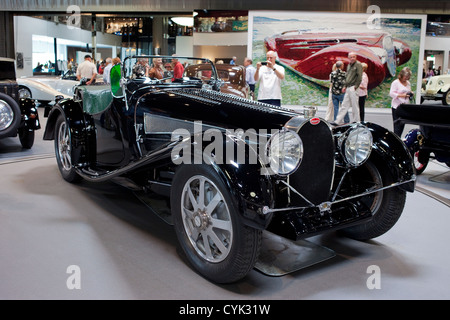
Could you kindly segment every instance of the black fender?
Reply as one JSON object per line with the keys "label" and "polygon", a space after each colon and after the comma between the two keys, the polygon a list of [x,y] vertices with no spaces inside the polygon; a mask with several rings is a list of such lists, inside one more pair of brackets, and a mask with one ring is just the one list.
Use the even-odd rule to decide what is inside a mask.
{"label": "black fender", "polygon": [[[232,139],[228,139],[223,135],[224,139],[223,142],[222,159],[212,156],[210,150],[204,144],[200,149],[196,143],[196,137],[191,135],[191,139],[186,139],[173,149],[178,156],[181,149],[187,150],[187,146],[193,150],[189,163],[176,163],[172,153],[172,162],[179,165],[200,164],[212,166],[219,177],[226,186],[242,217],[244,224],[254,228],[264,230],[270,224],[273,213],[264,213],[263,206],[273,207],[275,202],[274,196],[275,192],[275,180],[273,176],[266,174],[264,170],[265,166],[258,157],[250,157],[250,153],[257,153],[254,148],[250,148],[246,141],[240,140],[246,147],[245,159],[238,159],[237,152],[230,157],[225,153],[230,150],[229,144],[233,144],[237,147],[237,140]],[[202,154],[198,154],[201,149]],[[254,159],[258,160],[254,163]]]}
{"label": "black fender", "polygon": [[53,106],[49,113],[45,130],[43,137],[44,140],[54,140],[56,127],[55,129],[56,122],[59,116],[63,115],[67,123],[71,133],[72,153],[72,164],[74,165],[95,163],[96,148],[95,133],[95,126],[91,116],[90,116],[84,112],[81,103],[70,99],[64,99],[66,100],[61,100]]}
{"label": "black fender", "polygon": [[27,129],[30,130],[37,130],[41,128],[38,112],[38,110],[36,106],[35,101],[31,99],[20,99],[19,104],[19,106],[21,110],[22,115],[21,128]]}
{"label": "black fender", "polygon": [[399,182],[410,181],[399,186],[401,189],[409,192],[413,192],[415,188],[415,171],[411,154],[404,142],[396,135],[392,132],[383,127],[373,123],[366,122],[365,124],[371,131],[373,138],[373,145],[371,154],[369,158],[370,159],[379,165],[385,165],[389,171],[392,177],[392,182]]}

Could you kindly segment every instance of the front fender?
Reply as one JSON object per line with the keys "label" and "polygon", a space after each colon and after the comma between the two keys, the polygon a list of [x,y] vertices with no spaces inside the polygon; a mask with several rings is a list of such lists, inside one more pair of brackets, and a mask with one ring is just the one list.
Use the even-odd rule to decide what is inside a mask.
{"label": "front fender", "polygon": [[415,188],[415,171],[411,154],[407,147],[399,137],[385,128],[373,123],[364,123],[371,131],[373,138],[373,146],[370,158],[372,160],[380,165],[385,165],[388,169],[392,178],[392,182],[401,182],[413,180],[413,181],[400,185],[399,187],[404,190],[409,192],[413,192]]}
{"label": "front fender", "polygon": [[[200,164],[209,165],[213,167],[218,176],[226,186],[239,210],[243,219],[244,224],[259,229],[265,229],[271,221],[272,214],[264,214],[262,208],[265,206],[273,207],[274,201],[274,183],[272,177],[264,174],[263,165],[256,155],[257,151],[246,142],[233,134],[216,131],[217,135],[217,139],[211,144],[203,144],[200,136],[190,135],[186,129],[185,134],[179,144],[173,148],[171,156],[173,164]],[[178,157],[181,153],[183,149],[183,161]],[[178,139],[176,135],[172,140],[175,141]],[[223,141],[218,142],[221,136]],[[210,148],[213,144],[216,148]],[[242,143],[238,146],[238,141]],[[218,148],[224,148],[219,151]],[[198,145],[202,145],[201,149]]]}
{"label": "front fender", "polygon": [[20,99],[19,104],[21,110],[23,123],[22,124],[23,127],[32,130],[37,130],[41,128],[38,112],[36,105],[34,100],[30,99]]}
{"label": "front fender", "polygon": [[60,101],[54,105],[49,114],[43,138],[45,140],[52,140],[55,138],[56,124],[58,117],[62,114],[67,123],[71,134],[72,159],[72,164],[75,165],[83,163],[93,163],[95,160],[95,149],[96,145],[95,140],[95,126],[91,117],[83,112],[81,104],[72,100],[67,99]]}

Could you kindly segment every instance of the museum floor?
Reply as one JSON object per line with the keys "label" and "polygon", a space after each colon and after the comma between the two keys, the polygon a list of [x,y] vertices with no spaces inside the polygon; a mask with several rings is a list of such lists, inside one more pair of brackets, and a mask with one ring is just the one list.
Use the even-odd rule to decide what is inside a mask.
{"label": "museum floor", "polygon": [[[42,141],[43,130],[38,130],[34,148],[22,151],[17,137],[0,140],[0,197],[2,205],[0,211],[0,300],[29,299],[72,299],[235,300],[298,300],[303,299],[326,300],[437,299],[450,300],[450,259],[448,247],[450,240],[450,168],[434,161],[418,178],[416,192],[408,194],[405,209],[399,221],[390,232],[369,242],[360,242],[341,237],[333,233],[307,239],[311,242],[335,251],[335,256],[325,261],[284,276],[272,277],[253,269],[243,281],[229,285],[216,285],[199,276],[185,261],[178,246],[174,230],[154,214],[127,189],[108,183],[94,186],[86,182],[76,185],[67,183],[61,179],[54,156],[53,141]],[[368,109],[366,119],[392,129],[390,110],[376,110]],[[372,266],[379,267],[379,288],[370,288]],[[77,266],[80,288],[71,288],[74,272],[73,266]],[[325,110],[319,108],[319,116]],[[44,126],[46,119],[40,116]]]}

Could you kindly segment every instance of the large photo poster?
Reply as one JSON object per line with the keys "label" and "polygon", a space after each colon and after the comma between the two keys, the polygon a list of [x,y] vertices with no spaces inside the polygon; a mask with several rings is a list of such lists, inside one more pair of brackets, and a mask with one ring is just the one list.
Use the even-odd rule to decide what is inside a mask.
{"label": "large photo poster", "polygon": [[291,11],[249,11],[249,40],[248,55],[254,62],[265,61],[266,51],[271,50],[277,52],[278,58],[277,62],[286,69],[286,77],[282,86],[282,105],[301,105],[324,106],[328,105],[329,77],[334,63],[339,60],[345,62],[345,69],[348,62],[348,53],[355,52],[360,62],[365,62],[368,66],[369,89],[365,107],[380,108],[390,107],[391,99],[389,95],[390,84],[396,79],[400,70],[406,67],[410,68],[412,75],[410,80],[412,89],[420,98],[422,68],[426,23],[426,15],[388,15],[378,14],[375,20],[372,14],[299,12]]}

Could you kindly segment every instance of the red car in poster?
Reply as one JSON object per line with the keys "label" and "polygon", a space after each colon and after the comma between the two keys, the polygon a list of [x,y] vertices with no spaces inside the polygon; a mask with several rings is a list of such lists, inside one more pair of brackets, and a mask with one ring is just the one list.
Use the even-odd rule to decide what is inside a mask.
{"label": "red car in poster", "polygon": [[311,81],[326,87],[329,87],[329,76],[333,65],[338,59],[348,64],[348,53],[355,52],[360,62],[365,62],[368,66],[367,72],[369,80],[369,89],[376,88],[386,77],[395,76],[397,66],[406,63],[411,57],[411,50],[406,43],[398,39],[394,39],[390,34],[385,32],[356,34],[352,33],[305,33],[296,30],[288,31],[264,39],[266,49],[276,51],[279,58],[279,62],[301,76]]}

